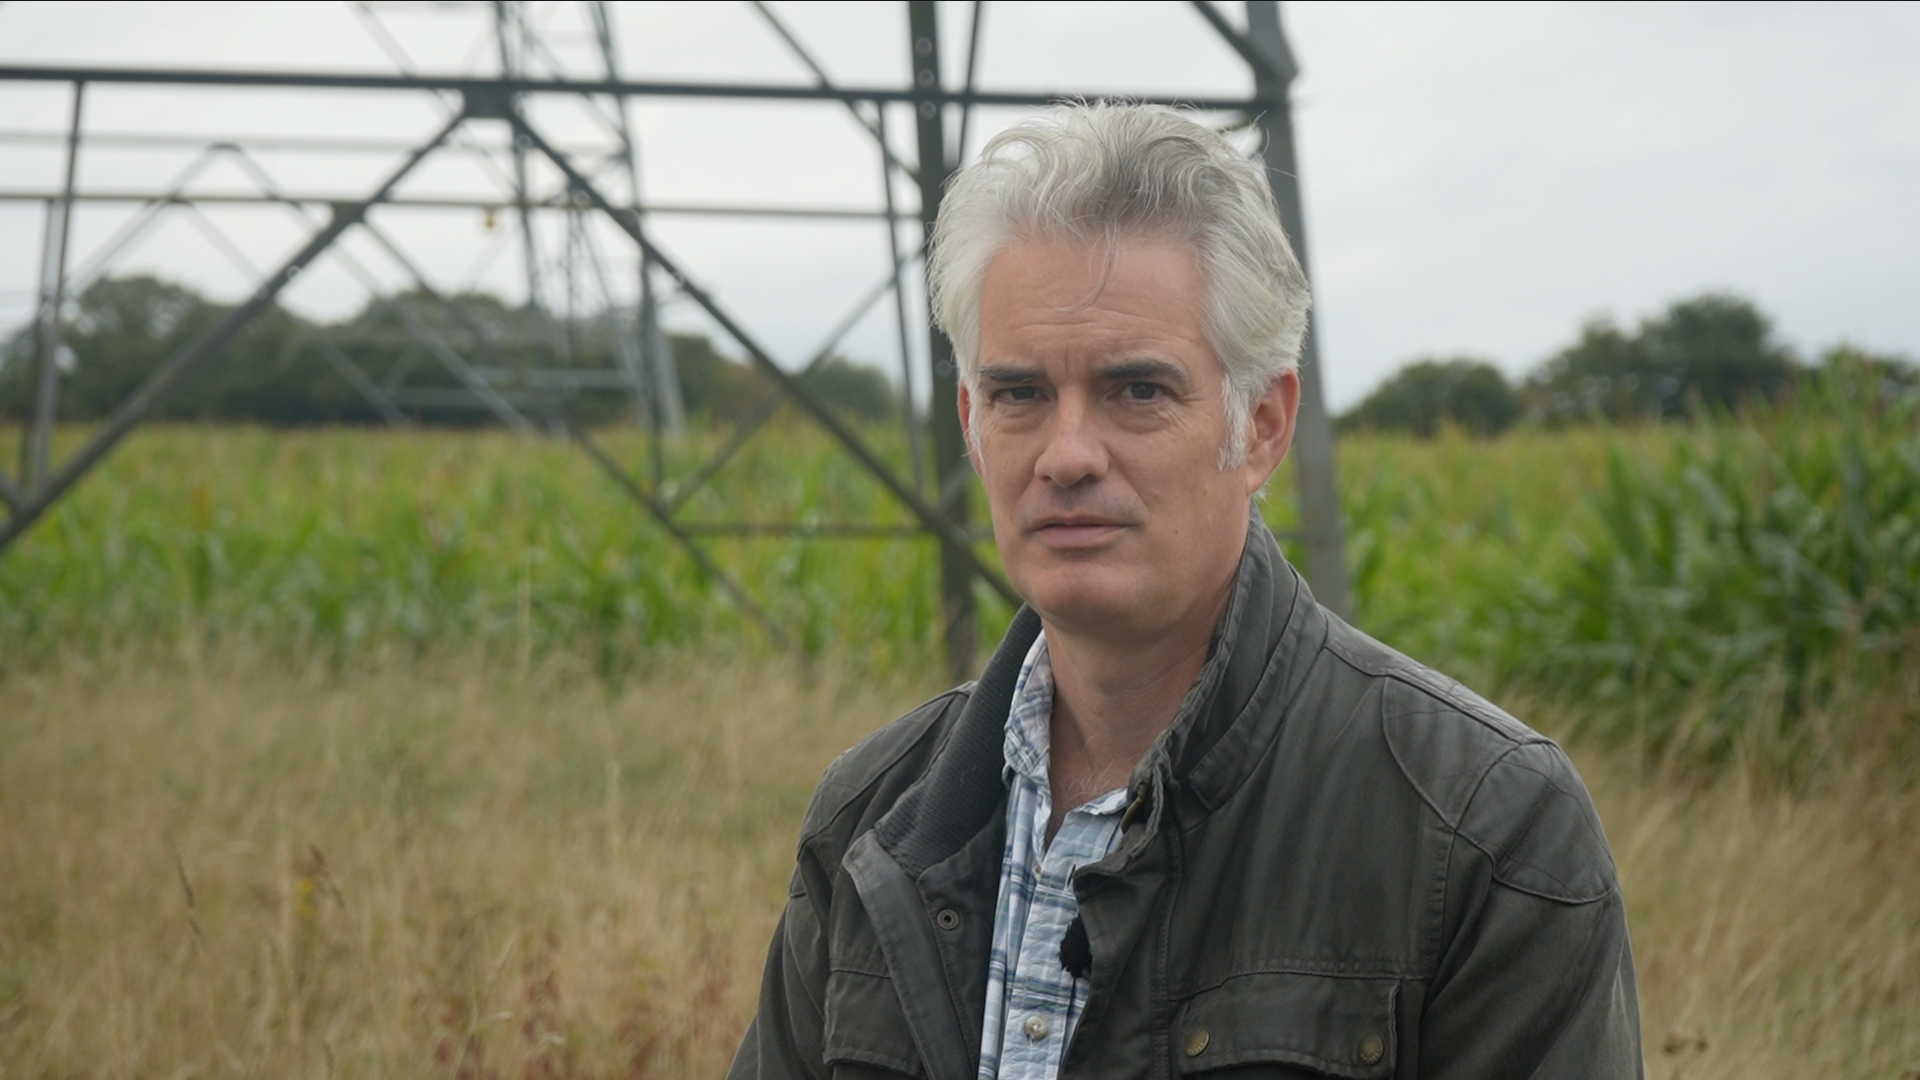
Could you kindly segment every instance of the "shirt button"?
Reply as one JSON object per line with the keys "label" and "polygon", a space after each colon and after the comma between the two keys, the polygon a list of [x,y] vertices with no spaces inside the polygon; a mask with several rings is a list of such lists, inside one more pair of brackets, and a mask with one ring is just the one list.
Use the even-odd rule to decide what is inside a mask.
{"label": "shirt button", "polygon": [[1030,1017],[1023,1023],[1023,1031],[1031,1041],[1038,1041],[1046,1038],[1050,1031],[1050,1025],[1043,1017],[1035,1015]]}

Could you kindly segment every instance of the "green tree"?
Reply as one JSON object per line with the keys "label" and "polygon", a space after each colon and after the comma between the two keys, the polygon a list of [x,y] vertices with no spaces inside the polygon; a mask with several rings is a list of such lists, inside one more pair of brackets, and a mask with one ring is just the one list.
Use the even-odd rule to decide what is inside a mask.
{"label": "green tree", "polygon": [[[688,411],[718,421],[732,421],[746,416],[763,400],[776,391],[775,381],[760,370],[722,354],[706,334],[671,334],[670,343],[679,374],[682,396]],[[839,355],[830,355],[806,376],[807,385],[826,401],[854,419],[879,420],[895,414],[899,406],[894,387],[879,371]]]}
{"label": "green tree", "polygon": [[[632,320],[609,320],[601,313],[569,321],[480,292],[441,297],[418,290],[376,298],[337,325],[317,326],[275,306],[252,319],[220,356],[210,358],[160,403],[157,416],[179,420],[244,421],[277,425],[381,422],[381,415],[321,352],[334,348],[374,383],[405,390],[452,390],[463,385],[444,360],[448,352],[482,373],[512,372],[534,368],[609,370],[619,365],[620,335],[634,332]],[[214,324],[227,309],[187,287],[144,275],[95,281],[75,302],[75,312],[63,335],[60,418],[91,421],[112,413],[171,355]],[[675,334],[670,340],[689,410],[716,420],[739,420],[774,391],[774,379],[720,352],[705,334]],[[892,386],[877,370],[834,355],[810,372],[809,386],[851,417],[878,421],[899,408]],[[36,390],[37,328],[28,325],[0,344],[0,416],[25,417]],[[572,390],[565,406],[590,423],[631,416],[630,400],[623,389]],[[458,424],[491,422],[484,410],[414,410],[416,420]]]}
{"label": "green tree", "polygon": [[827,401],[849,415],[868,420],[881,420],[895,414],[899,405],[893,385],[878,370],[837,355],[829,356],[807,376],[807,384]]}
{"label": "green tree", "polygon": [[1732,411],[1758,401],[1775,401],[1794,387],[1797,369],[1789,351],[1774,341],[1769,319],[1748,301],[1729,294],[1712,293],[1673,302],[1662,315],[1645,320],[1630,335],[1608,318],[1586,322],[1577,341],[1553,356],[1527,380],[1522,393],[1533,413],[1547,424],[1576,423],[1596,418],[1614,421],[1690,418],[1702,410]]}
{"label": "green tree", "polygon": [[1407,432],[1426,439],[1435,436],[1444,426],[1453,425],[1480,436],[1494,436],[1514,425],[1522,411],[1517,393],[1498,369],[1486,362],[1469,358],[1420,360],[1405,366],[1341,419],[1343,428]]}
{"label": "green tree", "polygon": [[1792,387],[1797,369],[1790,352],[1773,341],[1770,320],[1751,303],[1727,294],[1708,294],[1671,304],[1664,315],[1641,325],[1642,347],[1655,368],[1676,370],[1681,380],[1684,404],[1690,411],[1705,407],[1731,411],[1756,400],[1776,401]]}
{"label": "green tree", "polygon": [[[449,354],[481,375],[493,379],[509,398],[518,398],[525,412],[538,413],[548,406],[562,407],[590,424],[632,417],[632,399],[623,385],[567,388],[545,381],[523,384],[515,373],[540,369],[598,372],[618,370],[623,336],[635,333],[631,314],[597,312],[570,320],[527,306],[513,307],[495,294],[472,292],[440,296],[418,289],[374,298],[350,318],[323,331],[332,344],[350,357],[369,379],[405,392],[456,390],[465,386],[446,361]],[[493,415],[485,409],[415,408],[416,420],[439,424],[489,424]],[[320,362],[317,345],[306,348],[307,361],[338,391],[358,397],[330,367]]]}
{"label": "green tree", "polygon": [[[218,319],[220,308],[192,290],[145,275],[96,280],[76,299],[73,316],[61,335],[68,356],[62,365],[58,415],[61,420],[91,420],[105,416],[127,398],[163,361]],[[5,352],[8,360],[0,379],[0,408],[10,415],[24,415],[34,391],[38,338],[37,327],[29,326],[12,337]]]}
{"label": "green tree", "polygon": [[275,305],[253,317],[221,355],[211,358],[194,372],[161,404],[160,415],[171,419],[259,423],[280,426],[369,421],[377,419],[351,388],[316,356],[303,354],[295,348],[312,327],[297,316]]}
{"label": "green tree", "polygon": [[720,352],[705,334],[679,333],[670,335],[670,346],[678,372],[683,402],[689,413],[720,421],[737,420],[747,415],[772,389],[769,379],[758,371]]}
{"label": "green tree", "polygon": [[1549,424],[1575,423],[1599,417],[1613,421],[1681,414],[1681,381],[1677,371],[1655,369],[1638,336],[1625,333],[1609,319],[1601,318],[1584,323],[1578,341],[1555,355],[1525,381],[1522,393],[1534,413]]}
{"label": "green tree", "polygon": [[1826,349],[1819,357],[1816,366],[1801,373],[1802,392],[1818,395],[1821,389],[1846,394],[1866,407],[1882,409],[1920,393],[1920,366],[1902,356],[1875,353],[1843,342]]}

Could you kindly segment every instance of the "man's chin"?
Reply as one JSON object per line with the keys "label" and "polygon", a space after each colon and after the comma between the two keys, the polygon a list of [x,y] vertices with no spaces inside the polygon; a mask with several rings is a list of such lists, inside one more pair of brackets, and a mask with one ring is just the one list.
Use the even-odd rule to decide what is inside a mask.
{"label": "man's chin", "polygon": [[1039,614],[1048,629],[1077,636],[1124,637],[1132,636],[1143,621],[1139,603],[1133,598],[1105,591],[1080,588],[1076,589],[1037,590],[1026,593],[1029,605]]}

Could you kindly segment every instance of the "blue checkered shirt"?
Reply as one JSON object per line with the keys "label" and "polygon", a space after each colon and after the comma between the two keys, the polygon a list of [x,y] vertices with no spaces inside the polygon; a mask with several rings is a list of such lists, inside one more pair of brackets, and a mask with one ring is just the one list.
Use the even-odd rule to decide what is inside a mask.
{"label": "blue checkered shirt", "polygon": [[1116,788],[1068,812],[1050,845],[1045,836],[1052,810],[1049,777],[1050,723],[1054,694],[1053,676],[1044,633],[1032,645],[1015,687],[1005,740],[1006,777],[1008,782],[1007,833],[990,956],[979,1080],[1054,1080],[1087,996],[1088,982],[1063,968],[1060,953],[1065,931],[1078,913],[1070,876],[1078,867],[1106,856],[1118,841],[1126,788]]}

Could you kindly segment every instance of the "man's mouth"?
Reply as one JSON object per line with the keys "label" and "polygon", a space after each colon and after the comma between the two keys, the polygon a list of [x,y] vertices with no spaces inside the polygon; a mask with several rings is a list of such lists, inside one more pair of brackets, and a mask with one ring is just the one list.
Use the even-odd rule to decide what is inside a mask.
{"label": "man's mouth", "polygon": [[1128,526],[1122,521],[1098,516],[1068,515],[1040,519],[1030,532],[1050,546],[1067,548],[1095,546],[1105,542]]}

